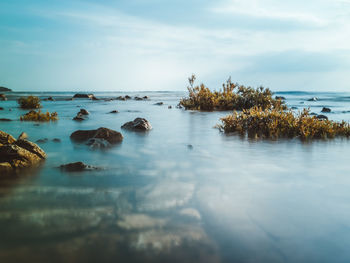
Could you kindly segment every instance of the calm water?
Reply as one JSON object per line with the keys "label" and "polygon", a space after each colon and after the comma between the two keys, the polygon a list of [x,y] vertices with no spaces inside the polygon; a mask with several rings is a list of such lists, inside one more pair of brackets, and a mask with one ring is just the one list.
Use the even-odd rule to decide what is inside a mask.
{"label": "calm water", "polygon": [[[48,142],[40,145],[48,154],[48,158],[41,170],[14,179],[0,181],[0,262],[350,262],[350,140],[317,141],[310,143],[303,143],[298,140],[254,141],[234,136],[226,136],[213,128],[227,112],[214,113],[186,111],[174,108],[184,93],[156,92],[128,94],[150,96],[150,101],[95,101],[83,100],[63,101],[74,93],[35,93],[41,97],[54,96],[56,102],[43,102],[43,110],[57,111],[60,119],[55,123],[46,123],[36,127],[33,122],[19,122],[18,117],[26,112],[17,108],[15,99],[22,93],[11,93],[8,101],[0,103],[5,110],[0,112],[0,118],[10,118],[18,121],[0,123],[0,129],[17,137],[24,130],[34,142],[39,139],[48,138]],[[323,106],[332,107],[332,113],[327,114],[330,119],[350,121],[350,93],[300,93],[291,92],[278,94],[286,97],[289,106],[310,107],[313,112],[319,113]],[[70,133],[78,129],[94,129],[100,127],[108,127],[122,132],[124,140],[121,144],[104,151],[90,149],[83,144],[75,144],[69,140]],[[106,168],[102,171],[78,173],[62,173],[56,166],[73,161],[79,161]],[[144,117],[152,123],[153,130],[144,135],[122,130],[119,126],[137,117]],[[90,113],[88,120],[81,122],[72,121],[80,107],[87,109]],[[101,98],[114,97],[126,94],[118,93],[94,93]],[[314,96],[321,98],[316,102],[305,101]],[[52,138],[61,138],[61,143],[52,142]],[[119,114],[107,114],[112,110],[118,110]],[[152,105],[160,101],[164,102],[163,106]]]}

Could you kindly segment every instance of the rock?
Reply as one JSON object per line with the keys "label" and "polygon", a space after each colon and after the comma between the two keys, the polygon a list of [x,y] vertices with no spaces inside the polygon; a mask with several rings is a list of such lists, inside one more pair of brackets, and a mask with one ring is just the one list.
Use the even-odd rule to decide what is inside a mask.
{"label": "rock", "polygon": [[6,133],[2,131],[0,131],[0,146],[3,145],[7,144],[11,144],[15,142],[16,141],[14,137],[9,134]]}
{"label": "rock", "polygon": [[120,142],[124,139],[123,138],[122,134],[116,131],[106,128],[102,127],[96,130],[79,130],[72,133],[70,137],[72,140],[80,142],[86,141],[93,138],[98,138],[103,139],[105,140],[111,144],[115,144]]}
{"label": "rock", "polygon": [[49,97],[43,100],[46,101],[56,101],[52,98],[54,97],[49,96],[51,97]]}
{"label": "rock", "polygon": [[90,99],[96,101],[100,99],[96,98],[93,94],[90,98],[92,98]]}
{"label": "rock", "polygon": [[22,132],[19,136],[17,140],[24,140],[28,138],[28,135],[24,132]]}
{"label": "rock", "polygon": [[95,95],[91,94],[83,94],[77,93],[79,94],[76,94],[72,97],[75,98],[79,98],[92,99],[90,98]]}
{"label": "rock", "polygon": [[148,96],[144,96],[143,99],[146,100],[150,98]]}
{"label": "rock", "polygon": [[88,170],[97,170],[98,168],[93,166],[87,165],[82,162],[74,162],[76,163],[71,163],[65,164],[60,166],[60,169],[69,172],[82,172]]}
{"label": "rock", "polygon": [[81,113],[79,114],[85,115],[89,115],[89,112],[85,109],[80,109],[80,112],[77,114]]}
{"label": "rock", "polygon": [[298,108],[294,106],[290,108],[293,110],[297,110]]}
{"label": "rock", "polygon": [[35,142],[37,143],[45,143],[49,140],[46,138],[42,139],[40,139]]}
{"label": "rock", "polygon": [[0,107],[0,110],[4,110],[4,108],[2,107]]}
{"label": "rock", "polygon": [[12,92],[12,90],[8,88],[0,86],[0,92]]}
{"label": "rock", "polygon": [[125,97],[126,101],[127,100],[131,99],[131,96],[127,95]]}
{"label": "rock", "polygon": [[42,161],[46,159],[46,153],[37,145],[29,141],[20,139],[16,141],[12,136],[4,132],[0,131],[0,172],[9,172],[16,171],[21,168],[27,168],[39,165]]}
{"label": "rock", "polygon": [[328,120],[328,117],[324,115],[317,115],[316,118],[320,120]]}
{"label": "rock", "polygon": [[187,148],[191,150],[193,149],[193,145],[189,144],[188,146],[187,144]]}
{"label": "rock", "polygon": [[275,99],[278,100],[286,100],[286,98],[282,96],[276,96]]}
{"label": "rock", "polygon": [[143,99],[143,98],[135,96],[137,97],[133,98],[138,101],[144,100]]}
{"label": "rock", "polygon": [[181,109],[183,108],[183,106],[179,104],[176,106],[176,108]]}
{"label": "rock", "polygon": [[81,121],[86,120],[85,115],[84,115],[79,112],[78,111],[77,115],[72,119],[76,121]]}
{"label": "rock", "polygon": [[316,116],[317,114],[318,113],[312,112],[311,111],[310,115]]}
{"label": "rock", "polygon": [[11,119],[5,118],[0,118],[0,121],[6,122],[13,121]]}
{"label": "rock", "polygon": [[5,101],[7,100],[7,96],[6,98],[5,94],[0,94],[0,100]]}
{"label": "rock", "polygon": [[152,129],[152,127],[151,125],[146,119],[142,118],[137,118],[133,121],[131,121],[124,124],[121,128],[136,131],[147,131]]}
{"label": "rock", "polygon": [[34,143],[27,140],[17,140],[14,144],[31,152],[32,153],[36,154],[39,157],[43,159],[46,159],[46,154],[39,146]]}
{"label": "rock", "polygon": [[51,140],[56,143],[60,143],[61,141],[62,140],[58,138],[55,138]]}
{"label": "rock", "polygon": [[316,97],[314,97],[307,100],[308,101],[318,101],[318,98]]}
{"label": "rock", "polygon": [[127,99],[125,97],[121,96],[120,96],[115,99],[120,100],[126,101],[125,100]]}
{"label": "rock", "polygon": [[86,144],[92,149],[103,149],[111,147],[111,145],[107,140],[99,138],[92,138],[88,140]]}
{"label": "rock", "polygon": [[169,104],[168,109],[172,109],[172,106],[170,105]]}
{"label": "rock", "polygon": [[330,113],[331,111],[331,109],[326,107],[322,107],[324,108],[320,111],[323,113]]}
{"label": "rock", "polygon": [[155,105],[160,106],[164,104],[163,102],[158,102],[153,105]]}
{"label": "rock", "polygon": [[114,110],[110,112],[109,113],[115,114],[120,112],[116,110]]}

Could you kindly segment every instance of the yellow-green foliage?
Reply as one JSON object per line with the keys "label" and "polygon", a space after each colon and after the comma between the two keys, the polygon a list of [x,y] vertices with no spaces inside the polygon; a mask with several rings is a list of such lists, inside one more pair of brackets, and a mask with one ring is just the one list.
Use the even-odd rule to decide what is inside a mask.
{"label": "yellow-green foliage", "polygon": [[193,74],[189,79],[190,86],[188,86],[189,96],[186,98],[181,99],[180,104],[186,109],[211,111],[216,110],[220,111],[225,110],[239,110],[248,109],[255,106],[259,106],[263,109],[280,108],[287,108],[282,100],[272,98],[273,93],[267,88],[260,87],[255,89],[250,87],[246,87],[232,82],[230,77],[224,85],[221,91],[212,91],[203,84],[199,86],[194,86],[194,82],[196,78]]}
{"label": "yellow-green foliage", "polygon": [[41,107],[40,103],[40,99],[38,97],[34,96],[29,96],[27,97],[22,97],[18,99],[18,103],[22,109],[37,109]]}
{"label": "yellow-green foliage", "polygon": [[48,112],[44,113],[39,110],[40,111],[31,111],[24,115],[20,117],[20,120],[23,121],[38,121],[43,122],[54,121],[58,120],[58,116],[56,112],[51,113],[51,114]]}
{"label": "yellow-green foliage", "polygon": [[320,139],[333,138],[337,136],[350,136],[350,125],[346,121],[338,122],[327,120],[319,120],[317,117],[309,115],[309,110],[305,109],[297,115],[290,111],[284,111],[280,109],[266,109],[264,110],[260,107],[253,107],[253,108],[239,112],[235,112],[221,119],[222,124],[218,126],[226,133],[237,132],[243,135],[247,135],[252,138],[282,138],[280,137],[289,138],[298,137],[302,139]]}

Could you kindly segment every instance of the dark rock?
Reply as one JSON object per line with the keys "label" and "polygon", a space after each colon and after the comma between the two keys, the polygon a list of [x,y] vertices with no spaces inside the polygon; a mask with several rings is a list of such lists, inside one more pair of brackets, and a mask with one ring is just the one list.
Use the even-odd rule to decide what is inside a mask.
{"label": "dark rock", "polygon": [[72,97],[75,98],[79,98],[90,99],[95,95],[91,94],[83,94],[77,93],[79,94],[76,94]]}
{"label": "dark rock", "polygon": [[142,118],[137,118],[133,121],[131,121],[124,124],[121,128],[136,131],[147,131],[152,129],[152,127],[150,123],[146,119]]}
{"label": "dark rock", "polygon": [[5,101],[7,100],[7,96],[6,98],[5,94],[0,94],[0,100]]}
{"label": "dark rock", "polygon": [[85,115],[84,115],[79,112],[78,111],[77,115],[72,119],[76,121],[81,121],[86,120]]}
{"label": "dark rock", "polygon": [[294,106],[290,108],[293,110],[297,110],[298,108]]}
{"label": "dark rock", "polygon": [[65,164],[60,166],[60,169],[67,172],[81,172],[89,170],[96,170],[100,168],[98,168],[93,166],[87,165],[82,162],[73,162],[75,163],[71,163]]}
{"label": "dark rock", "polygon": [[137,97],[133,98],[138,101],[144,100],[143,99],[143,98],[135,96]]}
{"label": "dark rock", "polygon": [[148,96],[144,96],[143,98],[144,100],[148,100],[150,98]]}
{"label": "dark rock", "polygon": [[320,120],[328,120],[328,117],[324,115],[317,115],[316,118]]}
{"label": "dark rock", "polygon": [[19,135],[18,140],[24,140],[28,138],[28,135],[24,132],[23,132]]}
{"label": "dark rock", "polygon": [[8,88],[0,86],[0,92],[12,92],[12,90]]}
{"label": "dark rock", "polygon": [[85,109],[80,109],[79,113],[77,114],[81,113],[79,114],[85,115],[89,115],[89,112]]}
{"label": "dark rock", "polygon": [[169,104],[168,109],[172,109],[172,106],[170,105]]}
{"label": "dark rock", "polygon": [[318,98],[316,97],[314,97],[307,100],[308,101],[318,101]]}
{"label": "dark rock", "polygon": [[2,107],[0,107],[0,110],[4,110],[4,108]]}
{"label": "dark rock", "polygon": [[11,119],[5,118],[0,118],[0,121],[5,122],[13,121]]}
{"label": "dark rock", "polygon": [[179,104],[176,106],[176,108],[181,109],[183,108],[183,106]]}
{"label": "dark rock", "polygon": [[114,111],[108,112],[114,114],[119,113],[117,110],[112,110]]}
{"label": "dark rock", "polygon": [[43,100],[45,101],[56,101],[52,98],[54,97],[49,97],[45,99]]}
{"label": "dark rock", "polygon": [[125,97],[121,96],[120,96],[115,99],[120,100],[126,101],[125,100],[127,99]]}
{"label": "dark rock", "polygon": [[40,139],[35,142],[37,143],[45,143],[49,140],[46,138],[42,139]]}
{"label": "dark rock", "polygon": [[96,101],[100,99],[96,98],[93,94],[90,98],[92,98],[90,99]]}
{"label": "dark rock", "polygon": [[159,106],[160,106],[164,104],[163,102],[159,102],[157,103],[153,104]]}
{"label": "dark rock", "polygon": [[286,100],[286,98],[282,96],[276,96],[275,99],[278,100]]}
{"label": "dark rock", "polygon": [[102,127],[96,130],[79,130],[72,133],[70,137],[72,140],[80,142],[86,141],[92,138],[98,138],[103,139],[107,141],[111,144],[115,144],[120,142],[124,139],[123,138],[122,134],[116,131],[106,128]]}
{"label": "dark rock", "polygon": [[37,145],[29,141],[25,140],[16,140],[10,135],[4,132],[0,131],[0,174],[8,172],[16,171],[21,168],[28,168],[33,166],[37,166],[41,162],[46,159],[46,155],[44,151]]}
{"label": "dark rock", "polygon": [[37,126],[37,127],[41,125],[39,124],[33,124],[33,126]]}
{"label": "dark rock", "polygon": [[314,112],[311,112],[310,115],[315,116],[318,114]]}
{"label": "dark rock", "polygon": [[188,146],[187,144],[187,148],[192,150],[193,149],[193,145],[189,144]]}
{"label": "dark rock", "polygon": [[61,139],[57,138],[55,138],[51,140],[54,142],[59,143],[61,142]]}
{"label": "dark rock", "polygon": [[323,113],[330,113],[331,111],[331,109],[326,107],[322,107],[324,108],[320,111]]}
{"label": "dark rock", "polygon": [[127,95],[125,97],[126,101],[127,100],[131,99],[131,96]]}

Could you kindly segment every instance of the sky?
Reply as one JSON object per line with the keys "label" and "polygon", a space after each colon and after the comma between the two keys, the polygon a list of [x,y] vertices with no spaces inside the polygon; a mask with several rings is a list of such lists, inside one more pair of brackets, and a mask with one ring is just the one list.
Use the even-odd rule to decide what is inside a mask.
{"label": "sky", "polygon": [[203,82],[211,89],[219,89],[224,81],[230,76],[234,82],[251,86],[265,86],[275,91],[292,90],[319,91],[350,91],[350,0],[210,0],[87,0],[83,1],[69,0],[0,0],[0,86],[5,86],[17,91],[127,91],[156,90],[186,90],[187,79],[192,73],[196,74],[198,82]]}

